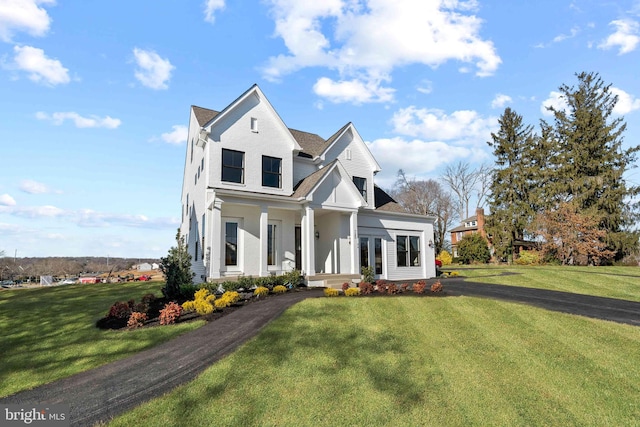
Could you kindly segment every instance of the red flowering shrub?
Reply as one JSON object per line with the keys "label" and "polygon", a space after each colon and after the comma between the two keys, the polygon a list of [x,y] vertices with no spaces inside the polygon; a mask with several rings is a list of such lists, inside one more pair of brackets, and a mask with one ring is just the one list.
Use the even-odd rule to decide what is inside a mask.
{"label": "red flowering shrub", "polygon": [[413,292],[420,294],[424,293],[426,286],[426,282],[424,281],[419,281],[415,283],[414,283],[412,287]]}
{"label": "red flowering shrub", "polygon": [[160,312],[159,321],[161,325],[166,325],[175,323],[180,316],[182,312],[182,307],[178,304],[174,302],[169,302],[171,303],[166,304],[164,308]]}
{"label": "red flowering shrub", "polygon": [[348,282],[344,282],[342,285],[342,290],[345,291],[348,289],[349,289],[350,286]]}
{"label": "red flowering shrub", "polygon": [[431,285],[430,291],[433,293],[442,292],[443,288],[442,283],[441,285],[440,281],[437,281]]}
{"label": "red flowering shrub", "polygon": [[118,301],[111,306],[109,310],[107,317],[116,318],[126,319],[131,315],[132,311],[132,307],[126,302]]}
{"label": "red flowering shrub", "polygon": [[131,329],[142,327],[147,319],[147,315],[145,313],[139,312],[132,312],[127,323],[127,327]]}
{"label": "red flowering shrub", "polygon": [[372,293],[374,289],[373,285],[371,283],[365,282],[360,282],[358,286],[362,295],[368,295]]}

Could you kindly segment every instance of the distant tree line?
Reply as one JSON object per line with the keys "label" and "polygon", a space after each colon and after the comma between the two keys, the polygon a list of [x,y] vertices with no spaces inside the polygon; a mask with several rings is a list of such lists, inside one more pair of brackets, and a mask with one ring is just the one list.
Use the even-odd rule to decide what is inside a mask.
{"label": "distant tree line", "polygon": [[149,258],[142,259],[122,258],[90,257],[24,257],[20,258],[6,257],[4,251],[0,251],[0,280],[23,278],[31,277],[36,278],[42,275],[48,275],[60,277],[76,277],[82,274],[99,273],[106,273],[114,271],[128,270],[134,265],[140,262],[158,262],[158,260]]}

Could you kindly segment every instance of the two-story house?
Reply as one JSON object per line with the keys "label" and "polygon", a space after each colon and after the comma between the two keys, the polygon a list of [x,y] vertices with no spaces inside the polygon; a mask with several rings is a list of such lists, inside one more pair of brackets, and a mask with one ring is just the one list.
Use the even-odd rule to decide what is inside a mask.
{"label": "two-story house", "polygon": [[288,128],[258,86],[254,85],[221,111],[191,106],[182,195],[182,221],[180,230],[188,245],[196,282],[232,276],[264,276],[299,269],[311,284],[322,285],[327,275],[345,275],[359,279],[362,266],[373,266],[376,277],[391,280],[406,280],[434,277],[433,217],[405,213],[395,201],[374,184],[374,176],[381,168],[351,122],[326,139],[315,134]]}
{"label": "two-story house", "polygon": [[458,257],[457,246],[460,241],[466,235],[476,233],[480,233],[485,238],[487,238],[486,233],[484,228],[485,224],[484,208],[477,208],[476,215],[472,216],[461,221],[460,225],[450,230],[451,236],[452,253],[453,257]]}

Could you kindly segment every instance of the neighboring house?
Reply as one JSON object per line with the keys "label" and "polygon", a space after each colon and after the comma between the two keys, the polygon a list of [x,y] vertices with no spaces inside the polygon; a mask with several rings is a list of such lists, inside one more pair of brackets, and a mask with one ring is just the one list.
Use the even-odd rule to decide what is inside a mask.
{"label": "neighboring house", "polygon": [[152,268],[150,269],[154,270],[158,270],[160,267],[161,266],[157,263],[152,263],[151,266]]}
{"label": "neighboring house", "polygon": [[326,139],[314,134],[288,128],[258,86],[255,85],[221,111],[191,106],[182,195],[182,220],[180,231],[188,246],[196,282],[232,276],[265,276],[299,269],[311,284],[323,285],[327,276],[342,275],[349,279],[359,279],[362,266],[373,266],[376,279],[405,280],[435,277],[433,241],[433,217],[405,213],[394,200],[374,184],[374,176],[381,168],[351,122]]}
{"label": "neighboring house", "polygon": [[484,228],[485,224],[484,208],[478,208],[476,211],[476,215],[463,220],[458,227],[456,227],[450,231],[451,235],[452,253],[452,257],[458,257],[457,246],[461,239],[466,235],[475,233],[479,233],[486,238],[486,233]]}

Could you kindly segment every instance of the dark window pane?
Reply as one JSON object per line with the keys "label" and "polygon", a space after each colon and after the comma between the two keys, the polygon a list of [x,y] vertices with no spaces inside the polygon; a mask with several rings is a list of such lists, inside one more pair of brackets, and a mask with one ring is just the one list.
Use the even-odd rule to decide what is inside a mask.
{"label": "dark window pane", "polygon": [[228,222],[225,225],[225,265],[237,265],[237,263],[238,223]]}
{"label": "dark window pane", "polygon": [[356,187],[365,200],[366,200],[367,196],[366,189],[367,189],[366,182],[366,178],[358,177],[353,176],[353,181]]}
{"label": "dark window pane", "polygon": [[243,183],[243,174],[244,170],[243,165],[244,161],[244,152],[222,149],[222,180],[228,182]]}
{"label": "dark window pane", "polygon": [[420,245],[418,236],[412,236],[408,239],[410,239],[410,266],[420,266]]}
{"label": "dark window pane", "polygon": [[361,267],[368,267],[369,265],[369,251],[368,247],[369,239],[367,238],[360,238],[360,249]]}
{"label": "dark window pane", "polygon": [[262,156],[262,166],[263,170],[262,177],[262,185],[275,188],[281,188],[281,159],[267,156]]}
{"label": "dark window pane", "polygon": [[374,247],[375,269],[375,274],[382,274],[382,239],[378,238],[374,238]]}
{"label": "dark window pane", "polygon": [[397,266],[402,267],[406,267],[408,263],[407,262],[407,236],[397,236]]}

